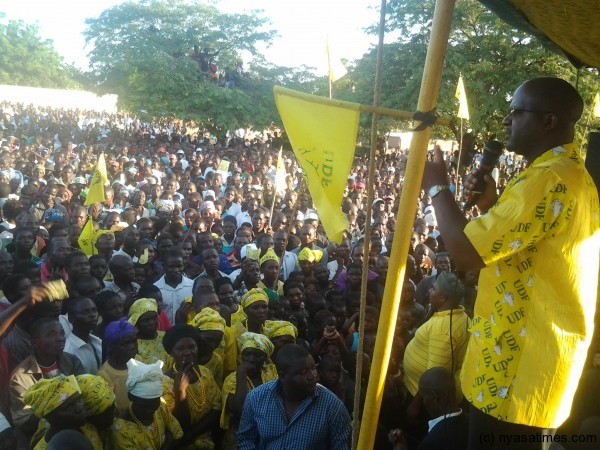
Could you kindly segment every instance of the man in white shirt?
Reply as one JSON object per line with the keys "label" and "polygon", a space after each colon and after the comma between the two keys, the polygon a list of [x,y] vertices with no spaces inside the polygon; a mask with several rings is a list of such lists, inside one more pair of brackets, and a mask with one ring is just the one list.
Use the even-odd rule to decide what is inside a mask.
{"label": "man in white shirt", "polygon": [[96,336],[92,335],[91,332],[97,325],[98,319],[98,312],[95,304],[91,299],[83,297],[70,301],[68,312],[69,320],[73,326],[73,330],[66,339],[65,344],[64,352],[69,353],[77,357],[81,362],[85,373],[96,375],[99,369],[102,365],[102,340]]}
{"label": "man in white shirt", "polygon": [[168,252],[165,262],[165,273],[154,285],[162,291],[164,310],[172,324],[175,324],[175,316],[178,309],[185,300],[192,297],[193,281],[183,275],[184,267],[183,255],[178,251]]}
{"label": "man in white shirt", "polygon": [[281,270],[282,280],[286,281],[291,273],[299,268],[297,255],[284,249],[287,243],[288,234],[287,231],[279,230],[274,234],[274,251],[281,261]]}

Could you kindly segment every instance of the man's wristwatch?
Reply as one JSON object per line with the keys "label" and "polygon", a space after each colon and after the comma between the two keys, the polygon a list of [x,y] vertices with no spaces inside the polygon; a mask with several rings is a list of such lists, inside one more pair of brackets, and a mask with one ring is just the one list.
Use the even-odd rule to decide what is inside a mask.
{"label": "man's wristwatch", "polygon": [[447,185],[434,185],[429,189],[428,193],[429,197],[433,199],[433,198],[441,192],[445,190],[449,190],[449,186]]}

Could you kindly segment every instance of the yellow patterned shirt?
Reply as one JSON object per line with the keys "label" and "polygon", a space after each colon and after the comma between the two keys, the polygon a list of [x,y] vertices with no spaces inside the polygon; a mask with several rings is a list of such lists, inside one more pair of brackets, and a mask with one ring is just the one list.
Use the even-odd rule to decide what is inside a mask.
{"label": "yellow patterned shirt", "polygon": [[500,420],[537,427],[556,428],[569,416],[573,396],[581,374],[592,335],[596,297],[600,243],[598,197],[594,183],[584,168],[582,159],[574,143],[546,151],[509,184],[497,203],[484,215],[466,226],[465,233],[487,266],[481,272],[469,344],[461,375],[463,394],[476,408]]}
{"label": "yellow patterned shirt", "polygon": [[153,424],[147,427],[141,426],[133,422],[120,418],[115,419],[110,431],[111,448],[115,449],[132,450],[152,450],[161,449],[166,440],[166,432],[168,431],[175,440],[183,437],[183,433],[179,423],[175,417],[167,410],[166,406],[161,405],[154,415],[154,420]]}
{"label": "yellow patterned shirt", "polygon": [[[99,433],[96,427],[92,424],[86,422],[80,429],[81,433],[90,441],[94,450],[103,450],[103,443]],[[46,441],[45,436],[37,442],[37,443],[33,448],[33,450],[45,450],[48,444]]]}
{"label": "yellow patterned shirt", "polygon": [[[221,401],[221,392],[209,369],[204,366],[196,365],[194,369],[198,378],[197,382],[189,384],[186,390],[186,401],[190,415],[191,424],[193,425],[199,422],[209,412],[213,410],[220,412],[222,408]],[[167,408],[172,412],[175,406],[175,399],[173,390],[174,382],[173,378],[166,377],[163,391],[163,395]],[[194,444],[196,449],[212,449],[214,446],[211,433],[208,432],[196,437]]]}
{"label": "yellow patterned shirt", "polygon": [[138,354],[135,359],[146,364],[151,364],[155,363],[159,360],[163,361],[163,371],[172,366],[171,358],[164,349],[162,342],[165,332],[159,331],[156,339],[137,339],[138,347]]}

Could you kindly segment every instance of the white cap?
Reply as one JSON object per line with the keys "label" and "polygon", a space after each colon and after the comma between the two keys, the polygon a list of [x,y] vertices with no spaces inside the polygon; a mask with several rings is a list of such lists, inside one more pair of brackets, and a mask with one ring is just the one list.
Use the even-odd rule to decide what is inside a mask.
{"label": "white cap", "polygon": [[304,221],[309,220],[317,220],[318,222],[319,218],[318,215],[314,212],[310,212],[304,215]]}
{"label": "white cap", "polygon": [[210,196],[215,200],[216,200],[216,196],[214,191],[212,190],[205,190],[203,194],[203,200],[205,200]]}

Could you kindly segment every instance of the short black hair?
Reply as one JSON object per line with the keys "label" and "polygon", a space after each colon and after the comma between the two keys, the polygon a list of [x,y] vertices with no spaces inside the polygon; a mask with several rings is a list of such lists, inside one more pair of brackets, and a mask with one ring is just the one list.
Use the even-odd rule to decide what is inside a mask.
{"label": "short black hair", "polygon": [[96,306],[100,313],[101,312],[102,312],[106,306],[106,304],[110,300],[114,298],[119,298],[119,296],[116,292],[108,290],[104,290],[99,293],[96,298],[95,302]]}
{"label": "short black hair", "polygon": [[34,321],[31,325],[30,334],[32,338],[36,338],[40,336],[42,332],[48,324],[61,324],[55,317],[49,317],[45,316],[47,317],[42,317]]}
{"label": "short black hair", "polygon": [[307,358],[310,354],[306,349],[296,344],[291,343],[284,346],[278,351],[274,361],[278,373],[289,371],[290,369],[296,361]]}
{"label": "short black hair", "polygon": [[65,264],[65,267],[70,267],[74,259],[77,258],[83,257],[87,259],[87,256],[83,252],[79,250],[76,250],[71,252],[66,256],[64,264]]}
{"label": "short black hair", "polygon": [[160,292],[160,289],[153,284],[145,284],[140,287],[140,288],[138,292],[138,297],[141,298],[145,298],[150,297],[156,293],[156,292]]}

